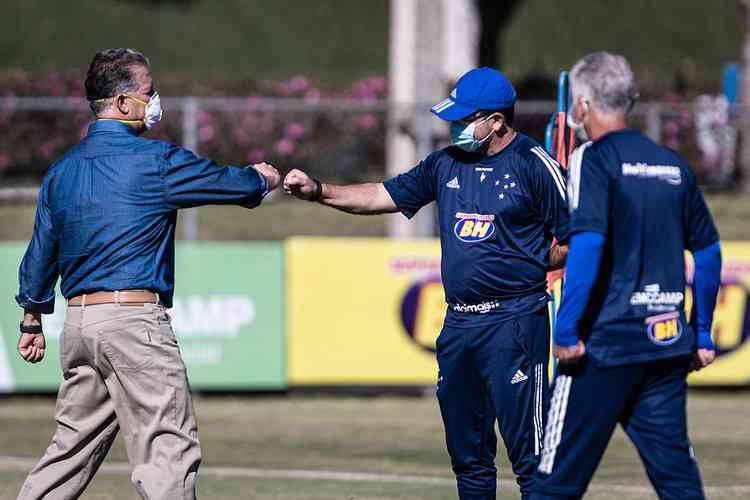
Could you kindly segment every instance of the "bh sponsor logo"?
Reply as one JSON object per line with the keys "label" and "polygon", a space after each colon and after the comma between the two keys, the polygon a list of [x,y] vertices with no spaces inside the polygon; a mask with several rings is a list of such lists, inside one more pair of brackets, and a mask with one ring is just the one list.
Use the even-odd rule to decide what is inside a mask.
{"label": "bh sponsor logo", "polygon": [[491,237],[495,233],[494,215],[490,215],[469,213],[457,212],[456,217],[458,220],[454,227],[454,234],[460,240],[467,243],[481,242]]}
{"label": "bh sponsor logo", "polygon": [[646,318],[645,322],[647,326],[647,333],[650,340],[656,345],[665,346],[675,343],[682,336],[683,328],[679,316],[679,311],[663,314]]}

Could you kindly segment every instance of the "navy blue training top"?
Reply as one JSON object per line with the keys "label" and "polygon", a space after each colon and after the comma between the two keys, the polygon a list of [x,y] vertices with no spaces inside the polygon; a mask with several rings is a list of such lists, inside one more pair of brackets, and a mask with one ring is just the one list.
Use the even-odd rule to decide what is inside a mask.
{"label": "navy blue training top", "polygon": [[549,251],[554,237],[563,242],[568,238],[568,211],[566,202],[565,181],[558,165],[539,144],[520,132],[502,151],[490,156],[466,152],[454,146],[432,153],[411,170],[385,182],[385,187],[401,212],[411,219],[421,207],[437,200],[442,251],[442,279],[448,304],[447,326],[470,326],[487,323],[530,313],[545,305],[548,301],[546,276],[549,265]]}
{"label": "navy blue training top", "polygon": [[588,354],[600,365],[608,366],[647,361],[689,354],[695,349],[694,331],[686,322],[684,310],[685,275],[684,250],[698,251],[718,241],[719,237],[694,175],[686,163],[674,152],[655,143],[636,130],[619,130],[578,148],[571,159],[568,187],[571,212],[570,233],[595,232],[605,235],[605,245],[597,278],[578,329],[586,339]]}

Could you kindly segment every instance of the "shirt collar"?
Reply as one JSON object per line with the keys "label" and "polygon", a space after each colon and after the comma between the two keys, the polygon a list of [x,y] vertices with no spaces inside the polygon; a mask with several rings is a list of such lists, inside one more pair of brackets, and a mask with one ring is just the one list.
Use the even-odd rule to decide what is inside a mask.
{"label": "shirt collar", "polygon": [[630,134],[635,133],[640,133],[636,130],[631,128],[623,128],[621,129],[613,130],[606,133],[598,138],[595,142],[599,142],[603,139],[611,136],[618,135]]}
{"label": "shirt collar", "polygon": [[88,131],[88,135],[101,132],[105,132],[126,133],[132,135],[138,135],[138,132],[132,127],[119,121],[111,119],[97,119],[89,125]]}

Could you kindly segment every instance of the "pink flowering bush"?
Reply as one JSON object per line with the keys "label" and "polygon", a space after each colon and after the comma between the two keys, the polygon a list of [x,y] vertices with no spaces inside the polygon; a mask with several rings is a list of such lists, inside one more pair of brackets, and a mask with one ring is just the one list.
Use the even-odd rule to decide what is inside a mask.
{"label": "pink flowering bush", "polygon": [[[386,83],[383,77],[372,77],[353,82],[349,88],[334,90],[319,88],[302,75],[278,82],[268,81],[250,82],[242,87],[252,94],[243,99],[247,108],[226,111],[200,108],[197,115],[197,152],[221,162],[242,165],[268,161],[285,170],[294,167],[306,168],[316,175],[339,180],[354,180],[382,176],[384,169],[385,133],[385,112],[369,111],[367,107],[386,97]],[[39,180],[51,163],[85,135],[92,117],[88,109],[46,110],[20,110],[13,106],[13,98],[29,96],[83,98],[84,94],[81,72],[65,74],[53,70],[41,77],[33,77],[21,71],[0,75],[0,176],[15,182],[33,182]],[[276,111],[252,109],[263,98],[297,99],[312,105],[325,98],[346,98],[362,105],[364,111]],[[163,101],[165,112],[163,121],[147,136],[179,144],[183,143],[181,110]],[[218,83],[219,89],[185,88],[185,94],[216,96],[226,92]],[[236,95],[236,87],[230,91]]]}
{"label": "pink flowering bush", "polygon": [[[192,82],[181,79],[174,80],[168,75],[159,79],[169,91],[162,95],[243,96],[236,109],[220,110],[204,108],[198,110],[196,123],[197,153],[224,163],[244,165],[266,161],[274,164],[283,172],[295,167],[305,169],[315,176],[339,182],[350,182],[382,179],[385,174],[385,113],[380,105],[387,95],[386,78],[374,76],[352,82],[348,87],[336,89],[320,88],[303,76],[295,76],[283,81]],[[39,181],[48,167],[68,148],[84,137],[92,117],[88,109],[67,109],[21,110],[14,107],[13,98],[29,96],[82,99],[84,91],[81,71],[64,73],[53,70],[42,76],[31,76],[21,70],[0,74],[0,175],[5,183],[30,183]],[[660,96],[663,103],[661,140],[684,155],[702,180],[710,178],[711,172],[702,165],[703,158],[696,145],[694,118],[682,99]],[[165,100],[164,120],[146,136],[179,144],[184,142],[181,110]],[[519,130],[542,142],[549,114],[517,113],[514,125]],[[357,110],[298,110],[298,105],[290,107],[290,103],[303,103],[313,106],[324,100],[343,99],[358,106]],[[258,107],[265,98],[281,99],[280,108],[274,110]],[[447,144],[448,138],[445,132],[430,147],[437,148]],[[415,134],[412,122],[401,123],[406,133]],[[634,117],[635,126],[645,130],[644,117]],[[419,108],[415,113],[428,113],[428,109]]]}
{"label": "pink flowering bush", "polygon": [[[350,181],[380,178],[384,175],[385,155],[385,112],[365,111],[272,111],[262,110],[214,111],[205,113],[214,133],[211,137],[201,135],[200,153],[221,161],[237,164],[249,164],[264,161],[271,162],[283,171],[296,167],[309,170],[313,175],[341,181]],[[249,107],[256,105],[260,97],[278,97],[288,99],[300,99],[309,104],[314,104],[322,98],[344,98],[366,106],[375,104],[386,97],[385,78],[373,77],[354,82],[350,88],[338,92],[324,91],[314,86],[305,77],[297,76],[281,82],[259,82],[256,94],[245,98],[245,104]]]}

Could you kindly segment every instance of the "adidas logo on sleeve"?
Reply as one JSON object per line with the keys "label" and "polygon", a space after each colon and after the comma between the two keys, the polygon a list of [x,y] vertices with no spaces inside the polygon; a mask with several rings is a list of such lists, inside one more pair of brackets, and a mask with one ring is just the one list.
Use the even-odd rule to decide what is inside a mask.
{"label": "adidas logo on sleeve", "polygon": [[445,185],[448,186],[446,187],[453,189],[460,189],[460,185],[457,177],[455,177]]}

